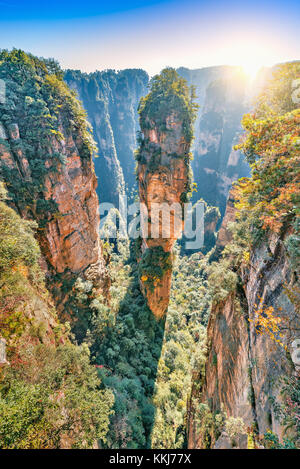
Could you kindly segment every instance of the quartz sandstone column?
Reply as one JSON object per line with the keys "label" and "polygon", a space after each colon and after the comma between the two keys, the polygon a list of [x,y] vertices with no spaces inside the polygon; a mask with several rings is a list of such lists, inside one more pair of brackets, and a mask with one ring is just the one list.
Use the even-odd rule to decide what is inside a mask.
{"label": "quartz sandstone column", "polygon": [[[187,200],[190,189],[190,146],[192,138],[192,125],[195,107],[192,101],[190,90],[183,79],[179,78],[175,70],[167,69],[153,79],[150,93],[141,100],[139,111],[141,131],[140,146],[136,156],[138,162],[137,173],[138,177],[140,201],[147,210],[145,228],[142,233],[142,256],[139,262],[140,282],[142,291],[147,300],[150,309],[158,319],[164,316],[168,307],[171,283],[172,269],[172,249],[176,240],[180,237],[183,227],[183,205]],[[170,224],[164,216],[169,210],[170,216]]]}

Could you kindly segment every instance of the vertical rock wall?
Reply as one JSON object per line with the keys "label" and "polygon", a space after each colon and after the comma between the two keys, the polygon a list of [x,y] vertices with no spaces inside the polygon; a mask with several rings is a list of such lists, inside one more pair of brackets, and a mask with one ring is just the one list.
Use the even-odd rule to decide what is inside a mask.
{"label": "vertical rock wall", "polygon": [[[162,84],[158,79],[158,89],[153,86],[152,90],[141,105],[140,112],[140,120],[142,139],[137,157],[138,163],[137,174],[139,185],[140,202],[147,210],[147,218],[145,224],[146,233],[142,231],[142,258],[140,262],[140,277],[142,290],[148,302],[150,308],[157,318],[163,317],[167,310],[170,292],[172,269],[172,249],[177,238],[181,235],[183,227],[183,204],[187,199],[190,182],[189,156],[191,136],[186,130],[191,125],[193,112],[188,108],[189,102],[188,88],[175,72],[166,70],[161,73]],[[177,83],[183,88],[187,101],[173,94],[172,85]],[[170,219],[164,217],[169,211]],[[174,210],[169,210],[174,203]]]}
{"label": "vertical rock wall", "polygon": [[[287,290],[297,292],[299,288],[296,274],[293,270],[285,248],[284,240],[290,234],[286,232],[283,236],[274,235],[252,251],[249,267],[239,273],[241,282],[237,289],[221,302],[213,303],[207,330],[208,351],[205,369],[205,376],[195,373],[193,380],[193,390],[190,402],[188,425],[188,448],[201,448],[205,447],[204,436],[196,425],[197,399],[208,404],[212,412],[224,411],[227,416],[241,417],[248,428],[253,427],[261,436],[269,429],[283,437],[283,428],[276,414],[272,399],[280,403],[280,377],[291,376],[295,371],[291,358],[292,344],[299,330],[299,318],[294,304],[290,300]],[[255,315],[258,307],[274,307],[274,316],[281,318],[284,330],[283,339],[283,346],[275,342],[268,334],[260,334],[255,325]],[[217,246],[220,250],[230,241],[231,236],[227,229],[227,224],[234,219],[233,197],[230,195],[222,226],[219,232]],[[223,449],[231,446],[229,439],[223,435],[209,434],[210,446]],[[237,442],[240,448],[247,448],[247,437],[246,435]]]}
{"label": "vertical rock wall", "polygon": [[[46,271],[50,289],[55,292],[54,299],[61,309],[70,291],[66,291],[61,287],[64,279],[72,280],[79,276],[92,281],[95,289],[101,291],[107,291],[109,279],[102,253],[99,236],[99,205],[96,189],[97,182],[92,161],[92,146],[86,120],[80,105],[63,82],[57,69],[53,75],[51,68],[47,70],[47,63],[20,52],[15,61],[10,62],[10,57],[0,65],[0,76],[6,83],[7,100],[1,105],[0,114],[1,137],[0,142],[0,175],[8,190],[9,202],[23,218],[37,221],[37,236],[43,255],[43,266]],[[10,67],[15,67],[16,61],[19,63],[20,75],[9,73]]]}
{"label": "vertical rock wall", "polygon": [[129,69],[117,72],[110,70],[88,74],[73,70],[68,70],[64,78],[67,84],[76,91],[87,112],[89,120],[93,128],[94,137],[97,143],[99,157],[94,160],[96,174],[99,179],[97,190],[99,198],[102,202],[111,202],[118,208],[119,194],[124,194],[126,188],[128,196],[135,186],[135,177],[134,170],[135,166],[134,153],[136,146],[136,136],[139,129],[137,108],[140,98],[147,93],[148,76],[145,71],[138,69]]}

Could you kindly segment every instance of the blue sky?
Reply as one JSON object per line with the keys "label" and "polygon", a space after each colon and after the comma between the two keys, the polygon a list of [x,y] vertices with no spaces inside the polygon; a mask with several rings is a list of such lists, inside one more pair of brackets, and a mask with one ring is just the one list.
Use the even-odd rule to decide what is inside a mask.
{"label": "blue sky", "polygon": [[110,68],[121,69],[129,67],[145,68],[152,75],[165,66],[184,66],[192,68],[223,64],[242,65],[250,70],[263,65],[269,66],[282,61],[300,59],[300,2],[293,0],[230,1],[216,0],[207,1],[197,0],[161,0],[97,1],[93,0],[39,1],[0,0],[0,48],[21,48],[38,56],[55,57],[64,68],[75,68],[87,71]]}

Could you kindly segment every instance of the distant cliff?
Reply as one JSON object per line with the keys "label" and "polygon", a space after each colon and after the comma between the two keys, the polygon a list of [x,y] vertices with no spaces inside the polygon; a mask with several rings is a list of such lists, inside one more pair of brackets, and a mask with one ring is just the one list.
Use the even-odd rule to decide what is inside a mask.
{"label": "distant cliff", "polygon": [[[190,82],[196,86],[196,94],[199,93],[199,99],[200,107],[198,117],[195,126],[195,140],[193,144],[194,157],[192,167],[198,190],[194,195],[195,199],[201,197],[210,205],[219,207],[223,217],[225,209],[227,195],[232,182],[240,177],[249,176],[249,167],[241,153],[232,149],[233,145],[238,143],[242,130],[240,122],[243,115],[248,109],[247,97],[247,81],[245,77],[237,67],[212,67],[212,68],[200,70],[190,76]],[[201,77],[205,70],[210,81],[206,78],[204,91]]]}
{"label": "distant cliff", "polygon": [[[203,198],[211,205],[218,206],[224,215],[227,193],[232,181],[249,173],[248,165],[243,160],[239,152],[232,151],[233,144],[238,142],[241,130],[240,120],[247,107],[247,93],[245,80],[238,67],[220,66],[193,70],[182,68],[177,69],[178,74],[188,81],[188,85],[194,85],[196,90],[196,101],[200,105],[195,122],[195,138],[193,145],[194,158],[192,164],[194,179],[198,186],[198,192],[194,194],[194,201]],[[141,97],[146,95],[149,79],[147,73],[142,70],[129,69],[117,72],[111,70],[87,74],[68,69],[64,78],[67,84],[78,93],[93,128],[98,147],[99,158],[95,158],[95,168],[99,181],[97,190],[100,200],[118,203],[118,193],[130,193],[135,183],[133,154],[136,147],[136,135],[139,130],[137,107]]]}
{"label": "distant cliff", "polygon": [[67,84],[76,91],[85,108],[94,131],[94,137],[97,143],[99,157],[94,160],[96,175],[100,178],[97,190],[100,200],[104,202],[110,202],[118,206],[118,195],[126,192],[130,194],[135,184],[135,170],[134,153],[136,146],[136,137],[139,129],[137,108],[140,98],[147,93],[148,76],[145,71],[138,69],[130,69],[117,72],[111,70],[87,74],[72,70],[67,71],[64,78]]}

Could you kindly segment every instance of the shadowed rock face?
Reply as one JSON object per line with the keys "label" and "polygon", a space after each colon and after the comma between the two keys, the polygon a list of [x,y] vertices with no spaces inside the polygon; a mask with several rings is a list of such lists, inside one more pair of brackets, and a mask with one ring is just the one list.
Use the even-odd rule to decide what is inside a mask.
{"label": "shadowed rock face", "polygon": [[[193,203],[202,198],[210,205],[219,207],[222,217],[224,214],[227,195],[232,182],[240,177],[249,175],[249,167],[240,152],[232,149],[239,141],[242,130],[240,124],[242,116],[250,107],[249,102],[256,93],[264,80],[263,76],[252,85],[246,83],[239,67],[225,66],[219,66],[192,70],[185,68],[178,68],[177,73],[196,89],[196,102],[200,105],[195,122],[195,137],[192,147],[194,157],[191,163],[198,192],[193,192]],[[136,189],[134,153],[136,146],[136,134],[140,129],[137,110],[139,99],[147,93],[149,78],[146,72],[140,69],[128,69],[119,71],[110,70],[86,74],[76,70],[67,70],[64,77],[67,84],[76,91],[87,113],[98,148],[99,157],[94,159],[95,170],[98,181],[97,191],[100,201],[113,203],[117,208],[119,204],[119,194],[131,195],[131,191]],[[207,249],[211,248],[212,235]]]}
{"label": "shadowed rock face", "polygon": [[230,189],[228,196],[225,213],[222,222],[221,226],[218,232],[216,243],[216,256],[218,256],[227,244],[232,241],[232,234],[228,228],[228,224],[235,221],[235,214],[236,210],[234,206],[234,191]]}
{"label": "shadowed rock face", "polygon": [[[145,142],[149,141],[148,148],[145,147],[142,153],[146,160],[145,164],[139,163],[138,168],[138,173],[140,201],[145,204],[148,210],[148,232],[150,236],[145,242],[148,247],[153,247],[162,246],[165,251],[171,251],[175,241],[180,236],[183,226],[183,222],[181,213],[173,212],[170,215],[170,224],[166,228],[162,229],[162,216],[156,212],[156,204],[166,204],[169,208],[173,203],[182,204],[182,195],[186,190],[188,184],[189,168],[184,158],[188,153],[189,148],[184,139],[182,128],[182,123],[177,115],[174,114],[167,119],[166,132],[159,131],[154,125],[153,129],[144,129],[143,132]],[[151,221],[155,226],[159,225],[159,235],[156,239],[151,237]],[[168,234],[166,231],[170,225],[170,235],[164,238],[164,233]],[[152,163],[156,157],[155,164]]]}
{"label": "shadowed rock face", "polygon": [[270,69],[261,69],[254,82],[250,82],[239,67],[221,66],[192,70],[183,68],[177,69],[178,73],[186,79],[188,84],[196,87],[197,102],[200,106],[195,123],[195,137],[192,147],[194,158],[191,164],[194,175],[194,179],[197,184],[197,191],[193,195],[193,201],[201,197],[210,205],[219,207],[222,218],[225,212],[227,195],[232,183],[241,177],[249,176],[250,169],[241,152],[233,149],[234,145],[238,144],[242,134],[241,120],[244,113],[249,112],[255,98],[261,90],[270,73]]}
{"label": "shadowed rock face", "polygon": [[[142,134],[142,141],[137,155],[138,165],[137,173],[139,185],[140,202],[145,211],[145,222],[142,231],[142,257],[140,261],[140,279],[142,292],[147,299],[149,307],[157,318],[161,318],[167,311],[171,284],[172,266],[172,249],[177,238],[181,235],[183,227],[183,203],[189,190],[189,160],[190,138],[186,138],[185,127],[188,121],[183,121],[182,115],[185,104],[177,106],[172,106],[172,96],[170,100],[170,105],[166,107],[162,101],[168,102],[168,87],[160,91],[163,97],[161,102],[154,92],[146,97],[146,105],[142,106],[140,122]],[[178,80],[178,76],[174,70],[174,75],[173,79]]]}
{"label": "shadowed rock face", "polygon": [[[30,110],[22,94],[14,111],[10,111],[9,102],[5,104],[9,110],[9,120],[2,120],[0,115],[2,134],[0,142],[0,170],[1,178],[6,184],[11,204],[23,218],[34,220],[38,223],[37,236],[43,256],[43,267],[47,272],[48,285],[51,290],[55,289],[55,300],[61,310],[68,294],[60,288],[64,279],[72,280],[81,275],[84,279],[92,281],[96,290],[106,291],[108,287],[108,275],[102,254],[99,236],[99,205],[96,189],[97,182],[93,167],[91,147],[86,145],[87,135],[86,121],[79,117],[74,127],[70,123],[75,117],[71,115],[67,103],[71,102],[80,115],[80,107],[65,85],[50,76],[54,83],[53,89],[48,85],[50,91],[32,98]],[[48,129],[47,124],[43,128],[43,115],[37,105],[33,107],[36,102],[45,107],[53,122],[59,122],[57,128]],[[32,75],[24,86],[28,86],[36,80],[45,87],[50,75],[36,76],[33,68]],[[14,89],[15,84],[11,79],[7,84],[7,90]],[[59,106],[52,110],[52,101],[57,98]],[[30,129],[40,119],[41,123],[37,129]],[[61,96],[57,97],[55,86],[59,86]],[[25,108],[29,115],[27,119],[22,118]],[[5,80],[5,70],[2,76]],[[54,118],[51,112],[56,113]]]}
{"label": "shadowed rock face", "polygon": [[148,76],[146,72],[140,69],[130,69],[117,72],[110,70],[86,74],[76,70],[68,70],[64,78],[67,84],[76,91],[87,112],[88,118],[93,128],[93,134],[97,144],[99,157],[94,160],[96,175],[99,179],[97,190],[100,201],[113,203],[118,208],[119,194],[124,194],[126,187],[128,195],[136,185],[134,170],[135,166],[134,153],[136,146],[136,134],[139,129],[137,108],[140,98],[147,93]]}
{"label": "shadowed rock face", "polygon": [[[282,437],[283,429],[274,410],[270,397],[280,402],[280,377],[290,376],[294,373],[289,354],[293,341],[297,336],[299,328],[299,319],[295,307],[286,293],[286,288],[297,291],[296,277],[287,255],[284,240],[290,233],[286,232],[283,236],[273,235],[252,251],[249,267],[239,272],[242,284],[223,301],[212,305],[207,332],[208,350],[204,377],[196,373],[193,378],[193,388],[192,397],[208,403],[212,412],[219,412],[222,407],[228,416],[241,417],[249,428],[254,424],[259,434],[263,434],[269,429]],[[282,318],[284,334],[283,345],[287,347],[287,351],[265,334],[259,334],[254,322],[257,307],[274,307],[274,316]],[[230,193],[224,218],[217,242],[218,249],[223,249],[232,237],[227,229],[227,224],[235,219],[232,193]],[[191,399],[188,427],[189,439],[189,448],[203,448],[205,444],[203,434],[198,430],[194,420],[195,410]],[[222,435],[216,441],[216,435],[210,435],[210,446],[223,449],[230,447],[230,440]],[[243,436],[238,443],[239,448],[247,448],[247,436]]]}
{"label": "shadowed rock face", "polygon": [[[59,273],[69,270],[75,273],[84,271],[86,267],[99,261],[100,251],[98,232],[99,223],[98,200],[95,190],[96,180],[92,167],[91,161],[82,161],[74,147],[74,143],[70,138],[65,147],[66,163],[55,177],[50,173],[47,177],[45,183],[46,189],[45,198],[54,200],[58,207],[58,215],[47,223],[41,240],[44,248],[44,253],[50,265]],[[45,162],[51,172],[51,160]]]}
{"label": "shadowed rock face", "polygon": [[[95,176],[91,159],[81,159],[76,144],[80,144],[80,135],[76,143],[70,135],[59,143],[53,138],[52,145],[52,151],[60,151],[66,158],[65,163],[54,170],[54,165],[51,156],[44,163],[48,170],[44,183],[44,191],[38,195],[48,201],[53,201],[56,205],[56,211],[53,215],[49,214],[43,227],[38,228],[37,236],[45,261],[44,266],[48,271],[48,275],[57,274],[82,274],[86,279],[90,279],[91,270],[95,271],[92,277],[96,287],[104,287],[108,279],[108,276],[102,255],[98,232],[100,223],[98,198],[95,190],[97,181]],[[7,165],[18,173],[20,178],[31,180],[31,173],[30,164],[21,149],[17,154],[1,145],[1,165]],[[35,200],[31,206],[26,208],[16,207],[23,217],[39,221],[39,215]],[[6,143],[16,141],[20,144],[22,140],[18,133],[8,139]],[[63,136],[64,129],[60,128]],[[14,125],[18,130],[18,124]]]}
{"label": "shadowed rock face", "polygon": [[[76,70],[68,70],[64,78],[67,84],[77,92],[87,112],[89,121],[93,127],[94,137],[97,142],[99,157],[94,160],[96,174],[99,179],[97,191],[100,200],[114,203],[118,207],[118,194],[128,193],[135,187],[134,160],[133,154],[136,147],[136,134],[139,129],[137,108],[140,98],[147,93],[148,77],[147,73],[139,69],[129,69],[116,72],[112,70],[87,74]],[[196,86],[196,102],[200,105],[195,124],[195,139],[193,143],[194,158],[192,164],[195,180],[198,185],[198,192],[194,194],[194,198],[204,198],[209,204],[218,206],[224,214],[227,193],[232,181],[249,173],[249,169],[240,153],[232,150],[232,146],[238,142],[241,132],[240,121],[243,114],[248,108],[245,103],[246,95],[245,84],[237,67],[222,66],[192,70],[181,68],[177,70],[179,75],[186,79],[188,84]]]}
{"label": "shadowed rock face", "polygon": [[197,138],[194,145],[195,158],[193,164],[193,169],[200,196],[204,198],[208,204],[219,207],[223,216],[226,205],[226,199],[232,182],[243,176],[248,176],[249,170],[242,153],[231,148],[238,143],[242,130],[240,125],[241,119],[247,108],[245,104],[245,84],[240,77],[233,75],[229,78],[216,80],[207,87],[204,105],[197,129]]}

